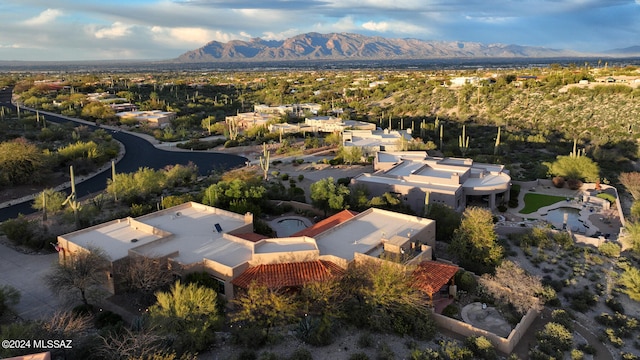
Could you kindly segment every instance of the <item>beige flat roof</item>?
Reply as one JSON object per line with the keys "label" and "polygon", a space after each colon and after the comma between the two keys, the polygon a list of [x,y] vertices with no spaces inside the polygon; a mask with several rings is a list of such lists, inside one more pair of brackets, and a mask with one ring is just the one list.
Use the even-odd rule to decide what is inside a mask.
{"label": "beige flat roof", "polygon": [[[131,224],[131,218],[126,218],[113,221],[86,229],[63,235],[62,238],[86,249],[93,247],[103,249],[113,262],[114,261],[128,256],[128,250],[143,245],[148,244],[161,238],[161,236],[139,229]],[[138,241],[132,242],[135,238]]]}
{"label": "beige flat roof", "polygon": [[[241,264],[251,259],[253,243],[225,234],[245,225],[245,217],[242,215],[196,203],[187,203],[181,205],[133,219],[131,218],[117,220],[62,236],[65,239],[85,248],[93,246],[101,248],[114,260],[126,257],[129,250],[151,257],[167,256],[178,253],[172,257],[177,261],[186,264],[196,263],[206,259],[212,260],[231,267]],[[219,233],[216,224],[221,229]],[[130,241],[137,238],[135,242]]]}
{"label": "beige flat roof", "polygon": [[[136,250],[148,256],[159,256],[178,251],[179,255],[173,259],[185,264],[195,263],[207,259],[216,261],[229,266],[235,266],[250,259],[252,250],[249,244],[241,240],[236,241],[224,238],[223,234],[236,229],[244,225],[244,216],[204,205],[190,202],[186,207],[176,207],[137,218],[136,220],[174,234],[169,240],[152,243]],[[215,226],[217,223],[223,231],[219,233]]]}
{"label": "beige flat roof", "polygon": [[396,235],[410,237],[420,231],[433,222],[433,220],[372,208],[335,227],[322,233],[315,237],[321,255],[334,255],[350,261],[354,258],[354,252],[366,253],[382,244],[382,239],[389,239]]}

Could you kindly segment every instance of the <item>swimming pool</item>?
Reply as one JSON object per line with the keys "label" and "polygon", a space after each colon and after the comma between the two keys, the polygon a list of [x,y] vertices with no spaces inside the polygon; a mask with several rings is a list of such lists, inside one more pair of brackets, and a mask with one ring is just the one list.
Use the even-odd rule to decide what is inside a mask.
{"label": "swimming pool", "polygon": [[287,237],[291,235],[308,227],[308,220],[294,217],[286,218],[277,219],[271,222],[271,226],[276,233],[278,237]]}
{"label": "swimming pool", "polygon": [[[575,208],[567,207],[562,207],[549,211],[545,216],[547,221],[551,223],[557,228],[561,229],[566,228],[570,229],[575,232],[585,233],[587,229],[582,221],[579,219],[580,215],[580,210]],[[563,225],[566,224],[566,227]]]}

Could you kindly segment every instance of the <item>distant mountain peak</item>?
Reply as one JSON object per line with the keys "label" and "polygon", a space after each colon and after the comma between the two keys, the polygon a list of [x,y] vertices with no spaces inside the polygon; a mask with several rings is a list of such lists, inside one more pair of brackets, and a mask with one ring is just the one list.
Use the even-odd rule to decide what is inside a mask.
{"label": "distant mountain peak", "polygon": [[583,55],[574,51],[516,45],[494,44],[485,44],[474,42],[448,41],[427,41],[409,38],[387,38],[350,33],[331,33],[325,34],[311,32],[297,35],[283,40],[264,40],[260,38],[253,38],[249,40],[234,40],[224,43],[213,41],[200,48],[182,54],[175,60],[179,62],[218,62],[241,61],[283,61],[306,60],[368,60],[419,59],[474,58],[546,58],[579,56]]}

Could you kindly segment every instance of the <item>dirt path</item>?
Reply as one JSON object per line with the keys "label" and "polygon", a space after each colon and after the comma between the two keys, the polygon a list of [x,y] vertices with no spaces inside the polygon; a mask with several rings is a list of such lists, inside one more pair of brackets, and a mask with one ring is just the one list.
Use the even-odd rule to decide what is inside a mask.
{"label": "dirt path", "polygon": [[596,355],[593,357],[602,360],[614,360],[613,356],[609,350],[593,333],[579,323],[574,321],[574,330],[580,334],[586,341],[590,346],[594,347],[596,351]]}

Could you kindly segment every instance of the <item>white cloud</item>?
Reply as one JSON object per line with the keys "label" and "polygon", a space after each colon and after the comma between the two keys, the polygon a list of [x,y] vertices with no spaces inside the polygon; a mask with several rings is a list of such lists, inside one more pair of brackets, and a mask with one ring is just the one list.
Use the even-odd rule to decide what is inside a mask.
{"label": "white cloud", "polygon": [[131,32],[132,25],[124,24],[120,22],[114,22],[110,27],[106,27],[95,31],[94,36],[99,39],[107,38],[112,39],[123,37],[129,35]]}
{"label": "white cloud", "polygon": [[387,31],[389,27],[389,23],[387,22],[376,22],[370,21],[363,24],[362,25],[363,28],[372,31],[381,32],[385,32]]}
{"label": "white cloud", "polygon": [[379,22],[369,21],[362,24],[362,28],[366,29],[366,30],[385,33],[386,32],[407,34],[424,33],[429,32],[425,28],[409,23],[398,21],[385,21]]}
{"label": "white cloud", "polygon": [[336,22],[332,23],[318,23],[313,26],[314,30],[315,31],[323,33],[324,32],[350,32],[355,30],[359,27],[355,23],[353,17],[349,16],[341,18]]}
{"label": "white cloud", "polygon": [[31,26],[43,25],[52,22],[57,18],[63,14],[62,11],[55,9],[46,9],[38,15],[24,21],[24,24]]}
{"label": "white cloud", "polygon": [[301,32],[297,29],[289,29],[284,31],[276,33],[272,32],[263,32],[263,34],[262,39],[267,40],[282,40],[299,34]]}
{"label": "white cloud", "polygon": [[[219,31],[215,31],[202,28],[183,27],[169,28],[158,26],[153,26],[151,29],[152,34],[155,41],[176,47],[183,48],[195,45],[201,46],[211,41],[216,41],[225,42],[243,37],[241,35]],[[185,45],[185,43],[190,45]]]}

